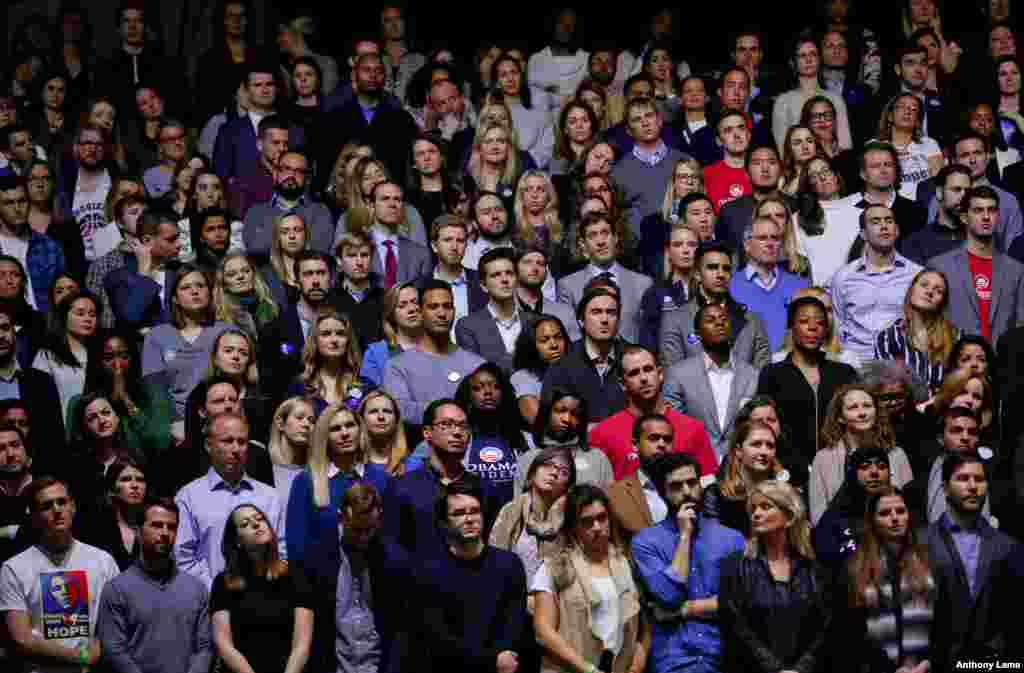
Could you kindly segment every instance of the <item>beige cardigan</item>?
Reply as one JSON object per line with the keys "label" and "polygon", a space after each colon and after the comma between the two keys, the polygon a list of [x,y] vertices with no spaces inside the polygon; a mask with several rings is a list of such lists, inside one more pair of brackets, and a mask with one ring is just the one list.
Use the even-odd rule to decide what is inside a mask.
{"label": "beige cardigan", "polygon": [[[847,452],[845,445],[841,442],[837,446],[820,449],[816,454],[812,465],[809,483],[809,499],[811,526],[816,525],[841,487],[846,477],[845,471]],[[903,449],[896,447],[889,451],[891,481],[894,486],[901,488],[914,479],[909,460]]]}

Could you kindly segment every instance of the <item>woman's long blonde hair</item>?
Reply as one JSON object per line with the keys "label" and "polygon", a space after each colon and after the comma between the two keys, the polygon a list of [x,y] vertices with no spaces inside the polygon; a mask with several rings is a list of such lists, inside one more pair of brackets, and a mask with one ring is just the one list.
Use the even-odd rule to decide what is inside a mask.
{"label": "woman's long blonde hair", "polygon": [[[759,421],[747,421],[737,425],[731,439],[729,453],[724,477],[720,483],[719,489],[722,496],[731,500],[741,500],[746,498],[748,493],[748,487],[743,475],[739,452],[743,444],[754,430],[765,430],[770,431],[777,444],[779,439],[774,430],[766,423]],[[784,469],[777,457],[773,460],[772,471],[774,475]]]}
{"label": "woman's long blonde hair", "polygon": [[342,323],[348,334],[348,339],[343,357],[343,371],[337,380],[335,394],[339,397],[343,397],[346,389],[358,380],[362,362],[361,354],[357,344],[357,338],[349,316],[327,308],[318,314],[303,347],[302,359],[303,367],[302,381],[306,388],[308,394],[315,395],[325,393],[319,376],[324,363],[318,347],[318,342],[321,326],[324,321],[332,319]]}
{"label": "woman's long blonde hair", "polygon": [[[394,476],[399,476],[404,473],[404,466],[401,462],[410,454],[406,433],[404,421],[402,417],[399,405],[392,395],[382,388],[376,388],[367,394],[359,405],[358,414],[363,419],[367,407],[370,401],[379,398],[387,399],[391,403],[395,416],[396,422],[395,429],[390,439],[390,457],[386,467],[387,472]],[[364,431],[362,435],[362,440],[364,455],[368,456],[370,452],[370,446],[371,440],[368,432]]]}
{"label": "woman's long blonde hair", "polygon": [[800,252],[796,234],[796,227],[795,220],[796,216],[785,200],[780,197],[767,197],[756,206],[753,216],[757,217],[761,215],[761,210],[765,204],[772,203],[780,205],[784,210],[786,214],[784,221],[782,248],[786,256],[785,265],[787,270],[791,273],[802,275],[809,273],[810,269],[810,261]]}
{"label": "woman's long blonde hair", "polygon": [[290,217],[295,217],[303,224],[304,232],[304,248],[309,249],[311,241],[311,231],[309,225],[302,216],[297,213],[293,212],[274,217],[272,221],[270,260],[271,267],[283,283],[297,284],[297,272],[293,264],[291,274],[285,260],[285,253],[280,243],[280,231],[285,220]]}
{"label": "woman's long blonde hair", "polygon": [[560,243],[562,239],[562,225],[559,215],[559,201],[557,193],[549,176],[539,169],[532,169],[523,173],[518,182],[514,199],[513,212],[516,223],[518,241],[526,245],[532,245],[538,243],[538,238],[534,229],[527,221],[525,205],[522,200],[528,178],[541,178],[544,182],[547,199],[543,214],[543,220],[549,232],[551,243]]}
{"label": "woman's long blonde hair", "polygon": [[[941,271],[933,269],[923,269],[915,275],[906,293],[903,308],[906,336],[913,346],[926,354],[931,361],[946,362],[958,338],[956,327],[944,315],[949,302],[949,286],[945,276]],[[925,315],[911,306],[911,294],[918,281],[926,274],[936,275],[943,280],[944,288],[942,300],[933,315]],[[917,334],[922,331],[927,335],[927,344],[917,343]]]}
{"label": "woman's long blonde hair", "polygon": [[360,436],[355,444],[356,450],[356,467],[363,465],[365,461],[365,455],[362,438],[365,433],[365,425],[360,415],[343,403],[339,402],[328,406],[320,415],[314,428],[309,450],[308,465],[313,486],[313,499],[317,507],[325,507],[330,503],[329,480],[328,472],[329,466],[332,461],[329,445],[330,441],[329,436],[331,424],[336,416],[343,413],[351,415],[359,428]]}
{"label": "woman's long blonde hair", "polygon": [[664,198],[662,202],[661,213],[662,217],[665,222],[672,222],[677,213],[675,211],[677,197],[675,191],[675,175],[680,166],[685,166],[696,172],[699,179],[698,185],[691,193],[704,193],[704,178],[703,167],[696,159],[688,158],[678,160],[674,163],[666,186]]}
{"label": "woman's long blonde hair", "polygon": [[313,416],[313,409],[311,403],[303,397],[294,396],[283,401],[276,409],[270,428],[268,447],[268,452],[274,465],[306,465],[309,460],[309,450],[308,445],[300,456],[295,454],[288,456],[284,454],[284,444],[287,440],[282,426],[293,412],[301,405],[308,407]]}
{"label": "woman's long blonde hair", "polygon": [[385,338],[389,346],[393,347],[397,345],[398,331],[394,316],[399,304],[401,292],[407,288],[411,288],[418,291],[414,281],[407,281],[407,282],[396,285],[386,291],[383,298],[383,309],[382,313],[383,321],[383,330]]}
{"label": "woman's long blonde hair", "polygon": [[258,302],[268,304],[272,309],[274,318],[279,314],[279,308],[274,302],[269,289],[262,277],[257,271],[252,261],[244,252],[234,251],[226,253],[217,268],[213,293],[213,299],[215,310],[215,320],[227,322],[243,327],[238,323],[238,317],[244,310],[238,302],[232,298],[225,288],[224,271],[228,262],[237,259],[244,259],[249,266],[253,277],[253,288]]}
{"label": "woman's long blonde hair", "polygon": [[498,123],[487,123],[479,128],[473,145],[468,167],[468,172],[479,186],[481,183],[481,167],[482,161],[480,151],[484,140],[488,132],[494,129],[498,129],[505,133],[508,150],[508,155],[503,168],[500,179],[501,183],[508,185],[515,184],[519,166],[517,143],[514,135],[510,128]]}
{"label": "woman's long blonde hair", "polygon": [[[787,482],[775,480],[766,480],[751,487],[746,500],[748,516],[753,512],[753,498],[763,497],[771,502],[782,511],[786,519],[786,538],[789,551],[806,560],[815,560],[815,555],[811,541],[811,530],[802,496]],[[756,533],[751,532],[744,547],[744,556],[750,559],[759,558],[763,552],[760,539]]]}

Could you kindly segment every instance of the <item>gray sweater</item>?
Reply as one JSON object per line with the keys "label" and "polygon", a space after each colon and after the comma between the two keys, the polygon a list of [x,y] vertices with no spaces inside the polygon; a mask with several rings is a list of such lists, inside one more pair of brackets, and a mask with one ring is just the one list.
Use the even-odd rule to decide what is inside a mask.
{"label": "gray sweater", "polygon": [[174,324],[166,323],[154,327],[144,339],[142,358],[142,374],[155,382],[166,383],[173,401],[172,420],[184,418],[187,398],[209,368],[209,358],[215,341],[222,332],[233,326],[227,322],[217,322],[210,326],[204,327],[198,338],[191,343],[182,338]]}
{"label": "gray sweater", "polygon": [[243,239],[247,253],[260,257],[268,257],[271,249],[273,221],[275,217],[293,213],[298,214],[310,229],[311,237],[306,246],[313,250],[333,255],[333,246],[335,225],[330,212],[325,205],[311,201],[307,195],[305,203],[290,211],[283,211],[268,202],[252,205],[246,214],[244,222]]}
{"label": "gray sweater", "polygon": [[206,673],[209,669],[213,654],[211,626],[208,610],[208,592],[200,581],[188,574],[175,569],[169,580],[164,583],[145,572],[139,564],[135,564],[110,581],[103,590],[98,615],[97,634],[102,644],[104,659],[108,660],[116,673]]}
{"label": "gray sweater", "polygon": [[440,398],[453,397],[462,380],[486,361],[479,356],[459,347],[446,355],[438,356],[418,350],[409,350],[389,359],[384,371],[383,388],[397,400],[402,417],[407,423],[420,424],[427,406],[433,401]]}
{"label": "gray sweater", "polygon": [[616,164],[611,173],[611,178],[622,192],[624,204],[634,236],[641,238],[643,234],[639,229],[644,218],[653,213],[660,211],[666,190],[672,176],[673,167],[676,161],[689,158],[689,156],[675,149],[669,148],[665,157],[654,167],[638,160],[632,153],[627,154]]}

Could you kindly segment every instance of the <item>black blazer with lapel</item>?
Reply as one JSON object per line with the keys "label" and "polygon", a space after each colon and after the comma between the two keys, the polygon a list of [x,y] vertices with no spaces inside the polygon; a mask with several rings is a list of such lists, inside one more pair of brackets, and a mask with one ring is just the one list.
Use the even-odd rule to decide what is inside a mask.
{"label": "black blazer with lapel", "polygon": [[[458,346],[468,351],[476,353],[485,359],[498,365],[506,374],[511,375],[513,363],[513,354],[507,351],[496,323],[489,310],[485,307],[462,318],[455,324],[455,335]],[[526,329],[533,318],[533,314],[521,310],[518,315],[522,329]]]}
{"label": "black blazer with lapel", "polygon": [[282,400],[288,385],[302,370],[302,352],[305,341],[296,305],[290,304],[281,309],[279,316],[261,329],[259,341],[264,347],[259,358],[259,376],[264,391],[270,398],[275,407]]}

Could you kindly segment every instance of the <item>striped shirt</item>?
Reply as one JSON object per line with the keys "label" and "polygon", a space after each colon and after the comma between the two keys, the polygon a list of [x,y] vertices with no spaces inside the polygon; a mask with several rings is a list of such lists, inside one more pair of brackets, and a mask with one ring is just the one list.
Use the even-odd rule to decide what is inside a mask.
{"label": "striped shirt", "polygon": [[901,317],[888,327],[877,334],[875,349],[875,359],[883,360],[887,359],[903,361],[919,380],[928,386],[930,391],[936,391],[942,382],[944,374],[944,362],[940,360],[931,360],[927,354],[915,347],[908,333],[905,318]]}

